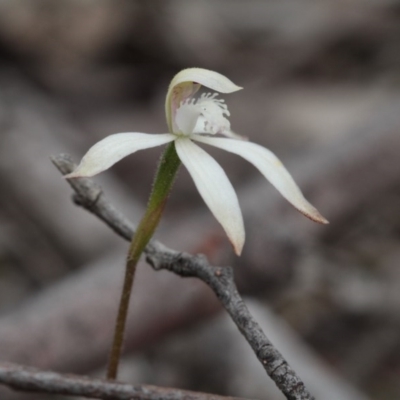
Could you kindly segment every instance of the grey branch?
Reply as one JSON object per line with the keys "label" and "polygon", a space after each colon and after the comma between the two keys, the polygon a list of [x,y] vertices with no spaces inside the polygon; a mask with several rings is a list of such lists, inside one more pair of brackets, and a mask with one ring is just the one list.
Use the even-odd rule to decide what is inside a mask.
{"label": "grey branch", "polygon": [[116,400],[223,400],[241,400],[238,398],[228,397],[176,389],[158,387],[149,385],[134,385],[116,382],[112,382],[100,379],[94,379],[82,376],[63,374],[47,371],[43,371],[36,369],[9,363],[0,363],[0,382],[14,389],[19,390],[77,396],[92,398]]}
{"label": "grey branch", "polygon": [[[308,400],[313,399],[304,384],[280,353],[267,338],[256,321],[252,316],[238,292],[234,280],[232,267],[219,267],[210,265],[204,256],[194,256],[169,249],[153,239],[145,249],[146,258],[150,265],[157,270],[164,269],[171,271],[182,277],[197,277],[206,283],[215,293],[251,347],[267,373],[274,381],[283,394],[290,400]],[[129,241],[134,233],[134,227],[121,213],[117,211],[105,197],[100,188],[88,178],[68,180],[75,193],[74,201],[101,219],[118,234]],[[68,155],[63,154],[52,158],[52,162],[60,171],[64,175],[74,170],[76,166]]]}

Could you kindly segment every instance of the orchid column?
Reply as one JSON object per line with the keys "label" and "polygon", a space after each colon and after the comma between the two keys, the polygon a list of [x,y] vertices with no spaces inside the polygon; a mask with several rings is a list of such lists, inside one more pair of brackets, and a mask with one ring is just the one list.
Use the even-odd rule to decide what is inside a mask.
{"label": "orchid column", "polygon": [[[90,148],[75,171],[65,177],[69,178],[90,177],[107,169],[126,156],[140,150],[169,143],[161,159],[145,214],[140,223],[132,240],[128,253],[124,283],[119,307],[107,377],[111,379],[116,379],[122,346],[130,296],[137,263],[144,249],[151,238],[159,222],[181,161],[188,170],[202,198],[225,231],[237,255],[241,254],[245,239],[245,231],[240,207],[235,191],[221,166],[209,155],[194,142],[195,141],[213,146],[241,156],[254,165],[295,208],[314,221],[324,224],[328,222],[304,197],[289,173],[280,161],[272,152],[261,146],[247,141],[242,137],[232,132],[228,118],[230,114],[224,100],[217,98],[217,92],[227,94],[242,89],[227,78],[216,72],[198,68],[191,68],[179,72],[172,80],[167,93],[165,108],[169,133],[153,134],[133,132],[110,135]],[[205,93],[195,97],[202,85],[215,93]]]}

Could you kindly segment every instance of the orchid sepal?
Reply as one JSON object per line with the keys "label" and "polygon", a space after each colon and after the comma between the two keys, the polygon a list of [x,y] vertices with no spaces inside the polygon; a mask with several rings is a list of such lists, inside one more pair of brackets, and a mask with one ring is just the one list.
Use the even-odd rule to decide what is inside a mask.
{"label": "orchid sepal", "polygon": [[127,132],[110,135],[98,142],[90,148],[83,158],[78,166],[72,173],[65,175],[66,179],[85,177],[91,177],[100,173],[106,170],[126,156],[141,150],[162,145],[175,140],[175,136],[168,133],[160,134],[151,134],[135,132]]}

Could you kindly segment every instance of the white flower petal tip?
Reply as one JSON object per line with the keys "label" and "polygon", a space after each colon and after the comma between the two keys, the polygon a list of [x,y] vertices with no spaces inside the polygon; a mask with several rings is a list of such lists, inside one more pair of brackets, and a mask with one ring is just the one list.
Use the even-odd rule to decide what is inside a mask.
{"label": "white flower petal tip", "polygon": [[70,173],[63,176],[65,180],[66,179],[86,178],[87,178],[91,177],[95,175],[95,173],[91,173],[92,171],[86,167],[82,162],[74,171]]}
{"label": "white flower petal tip", "polygon": [[64,179],[72,179],[85,177],[83,176],[78,173],[75,172],[77,171],[74,171],[70,173],[63,176]]}
{"label": "white flower petal tip", "polygon": [[[221,224],[227,236],[229,241],[233,248],[234,252],[237,256],[241,255],[244,246],[245,240],[245,233],[244,226],[242,221],[238,223],[236,228],[229,227],[229,224],[225,221],[221,222],[219,218],[216,218]],[[242,218],[240,209],[240,218]],[[211,210],[213,214],[215,213]]]}
{"label": "white flower petal tip", "polygon": [[197,83],[208,88],[217,92],[224,93],[232,93],[241,90],[243,88],[235,84],[229,79],[223,75],[214,71],[209,70],[200,68],[189,68],[179,72],[172,80],[170,86],[170,90],[176,86],[181,84],[185,82],[192,82]]}
{"label": "white flower petal tip", "polygon": [[64,179],[69,179],[88,178],[92,177],[97,174],[91,173],[91,171],[87,171],[79,165],[74,171],[70,173],[63,176]]}
{"label": "white flower petal tip", "polygon": [[329,224],[329,221],[319,213],[319,211],[309,203],[307,201],[308,205],[306,209],[305,208],[301,209],[296,207],[298,211],[308,218],[313,221],[324,225]]}
{"label": "white flower petal tip", "polygon": [[239,244],[241,243],[234,244],[236,243],[231,242],[232,245],[235,253],[238,257],[239,256],[241,255],[244,243]]}

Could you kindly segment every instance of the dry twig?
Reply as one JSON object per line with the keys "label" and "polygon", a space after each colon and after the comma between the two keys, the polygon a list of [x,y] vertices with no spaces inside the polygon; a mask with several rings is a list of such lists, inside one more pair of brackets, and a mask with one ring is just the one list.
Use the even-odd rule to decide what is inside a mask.
{"label": "dry twig", "polygon": [[[145,249],[146,259],[155,269],[166,269],[184,277],[197,277],[211,287],[251,347],[267,373],[271,377],[288,400],[312,399],[303,382],[292,369],[284,358],[274,347],[262,331],[258,324],[251,315],[236,288],[233,277],[233,271],[231,267],[218,267],[210,265],[204,256],[194,256],[169,249],[153,239]],[[118,234],[129,241],[134,233],[133,226],[109,203],[98,186],[87,178],[68,181],[76,193],[75,199],[76,203],[93,213],[102,220]],[[60,171],[65,175],[76,168],[68,155],[60,155],[51,159]]]}
{"label": "dry twig", "polygon": [[14,389],[19,390],[77,396],[93,398],[116,400],[223,400],[241,400],[238,398],[228,397],[176,389],[158,387],[149,385],[133,385],[90,378],[82,376],[63,374],[47,371],[43,371],[36,369],[9,363],[0,364],[0,382]]}

